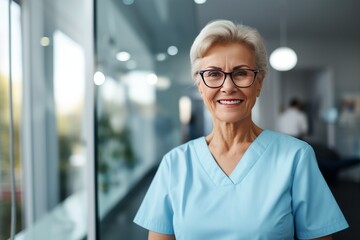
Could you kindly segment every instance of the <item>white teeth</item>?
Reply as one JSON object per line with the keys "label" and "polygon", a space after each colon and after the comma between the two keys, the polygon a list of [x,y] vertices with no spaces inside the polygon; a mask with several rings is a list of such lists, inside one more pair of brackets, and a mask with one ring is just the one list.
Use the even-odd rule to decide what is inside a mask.
{"label": "white teeth", "polygon": [[237,104],[241,102],[240,100],[220,100],[219,102],[222,104],[230,104],[228,105],[233,104]]}

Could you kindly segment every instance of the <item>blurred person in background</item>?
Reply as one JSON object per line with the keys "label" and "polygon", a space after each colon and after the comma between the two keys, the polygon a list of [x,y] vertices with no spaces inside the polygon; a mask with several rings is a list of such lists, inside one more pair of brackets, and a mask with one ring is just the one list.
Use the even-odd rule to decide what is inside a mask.
{"label": "blurred person in background", "polygon": [[209,134],[187,142],[173,149],[165,155],[134,219],[135,223],[149,230],[148,240],[190,240],[249,239],[253,240],[264,239],[332,239],[331,234],[349,227],[333,196],[319,170],[313,150],[307,143],[291,136],[260,128],[253,122],[251,112],[261,89],[268,68],[266,51],[262,38],[256,30],[248,26],[238,25],[226,20],[216,20],[205,26],[195,40],[190,51],[192,74],[204,103],[211,115],[214,127]]}
{"label": "blurred person in background", "polygon": [[288,107],[285,111],[280,114],[277,125],[277,130],[282,133],[286,134],[302,139],[307,135],[308,131],[308,126],[307,117],[305,113],[303,111],[301,102],[296,98],[293,98],[290,102]]}

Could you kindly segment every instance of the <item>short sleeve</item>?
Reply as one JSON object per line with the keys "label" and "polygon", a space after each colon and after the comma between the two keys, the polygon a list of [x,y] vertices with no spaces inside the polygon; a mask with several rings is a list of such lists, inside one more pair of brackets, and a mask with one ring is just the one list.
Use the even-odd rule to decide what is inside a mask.
{"label": "short sleeve", "polygon": [[169,167],[167,162],[163,159],[146,194],[142,203],[134,219],[134,223],[135,223],[151,231],[166,234],[174,234],[173,225],[172,227],[173,212],[169,193],[170,185],[170,172]]}
{"label": "short sleeve", "polygon": [[294,173],[292,193],[293,198],[292,203],[297,239],[309,239],[329,235],[349,227],[335,199],[332,194],[319,169],[313,149],[308,145],[299,155],[297,159],[298,161]]}

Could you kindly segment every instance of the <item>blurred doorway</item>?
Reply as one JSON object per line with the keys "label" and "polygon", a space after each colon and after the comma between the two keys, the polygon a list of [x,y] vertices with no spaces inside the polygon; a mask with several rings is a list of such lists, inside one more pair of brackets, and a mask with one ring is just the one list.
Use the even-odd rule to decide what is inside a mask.
{"label": "blurred doorway", "polygon": [[325,68],[319,68],[317,69],[299,69],[280,73],[280,112],[282,112],[288,105],[292,98],[298,98],[303,104],[304,110],[307,116],[309,128],[307,140],[314,141],[328,145],[334,145],[334,126],[324,118],[325,113],[334,107],[335,99],[334,100],[333,77],[332,70]]}

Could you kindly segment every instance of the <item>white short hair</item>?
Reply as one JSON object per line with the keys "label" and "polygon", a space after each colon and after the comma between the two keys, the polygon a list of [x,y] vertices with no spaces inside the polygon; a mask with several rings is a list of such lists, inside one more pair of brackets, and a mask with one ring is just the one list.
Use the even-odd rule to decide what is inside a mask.
{"label": "white short hair", "polygon": [[238,43],[245,44],[254,50],[255,58],[257,66],[264,78],[268,70],[267,53],[264,42],[261,36],[257,30],[251,27],[239,24],[236,24],[228,20],[216,20],[207,24],[201,31],[194,41],[190,51],[191,71],[193,78],[199,69],[199,63],[200,59],[204,57],[209,48],[218,43],[222,43],[226,44],[231,43]]}

